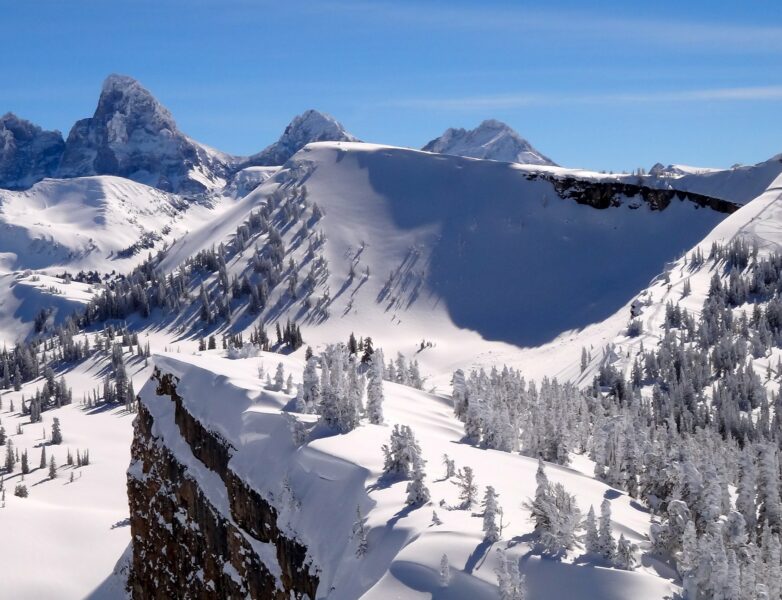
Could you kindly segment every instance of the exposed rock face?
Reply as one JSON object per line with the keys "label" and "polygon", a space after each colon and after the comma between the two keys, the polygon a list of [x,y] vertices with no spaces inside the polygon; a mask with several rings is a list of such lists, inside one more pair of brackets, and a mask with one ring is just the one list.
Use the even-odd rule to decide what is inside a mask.
{"label": "exposed rock face", "polygon": [[57,131],[46,131],[38,126],[11,113],[0,116],[0,187],[14,189],[29,187],[44,178],[54,176],[60,161],[65,145],[61,133]]}
{"label": "exposed rock face", "polygon": [[58,174],[62,177],[73,177],[95,175],[115,175],[125,177],[170,192],[199,193],[219,184],[226,173],[229,158],[195,142],[179,131],[170,112],[133,78],[112,74],[106,79],[93,117],[78,121],[70,131]]}
{"label": "exposed rock face", "polygon": [[355,142],[360,141],[345,130],[342,124],[329,115],[313,110],[309,110],[293,119],[277,142],[269,146],[259,153],[250,157],[240,166],[269,166],[282,165],[293,155],[306,145],[313,142],[328,141],[338,141]]}
{"label": "exposed rock face", "polygon": [[505,123],[495,120],[485,120],[477,128],[470,130],[449,128],[439,137],[430,142],[421,149],[430,152],[475,158],[517,163],[555,166],[554,162],[538,151],[525,139]]}
{"label": "exposed rock face", "polygon": [[277,526],[277,510],[230,471],[228,463],[232,450],[231,446],[217,434],[206,429],[186,411],[176,389],[174,378],[156,371],[153,377],[157,380],[159,401],[174,403],[174,422],[193,457],[225,486],[218,494],[227,498],[229,514],[224,514],[208,497],[191,472],[155,434],[156,424],[151,412],[141,403],[135,423],[135,433],[128,479],[133,555],[129,586],[134,598],[257,598],[279,600],[315,597],[319,579],[306,562],[306,547],[283,536]]}
{"label": "exposed rock face", "polygon": [[[622,204],[622,198],[638,198],[653,210],[660,211],[668,207],[674,199],[693,202],[701,207],[708,207],[718,212],[729,214],[739,209],[740,205],[725,200],[691,192],[671,189],[662,189],[616,181],[603,181],[583,180],[572,177],[563,177],[540,173],[531,173],[529,179],[543,179],[551,182],[560,197],[574,199],[577,203],[591,206],[597,209],[604,209]],[[629,204],[630,208],[638,208],[641,204]]]}

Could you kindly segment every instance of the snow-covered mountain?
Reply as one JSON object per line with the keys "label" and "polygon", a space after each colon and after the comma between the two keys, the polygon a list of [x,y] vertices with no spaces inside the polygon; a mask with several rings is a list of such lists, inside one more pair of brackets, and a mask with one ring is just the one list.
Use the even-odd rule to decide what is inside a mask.
{"label": "snow-covered mountain", "polygon": [[[533,598],[661,600],[700,590],[698,600],[730,594],[735,581],[747,585],[752,599],[779,597],[782,502],[778,496],[779,387],[781,383],[782,161],[724,170],[662,166],[649,175],[609,174],[563,168],[544,161],[521,165],[514,136],[490,122],[499,137],[455,133],[427,151],[356,142],[332,119],[311,110],[293,121],[279,141],[249,160],[210,151],[180,133],[169,113],[132,79],[114,76],[108,79],[95,116],[74,127],[61,165],[68,177],[52,178],[54,159],[40,160],[40,148],[57,146],[55,137],[9,116],[1,165],[22,191],[0,190],[0,431],[4,443],[0,532],[16,542],[0,545],[3,591],[10,596],[113,599],[150,594],[289,599],[492,598],[521,582]],[[72,569],[72,539],[84,542],[78,558],[91,569]],[[32,562],[51,565],[46,577],[29,577]],[[490,160],[464,156],[473,144]],[[475,489],[465,487],[469,466]]]}
{"label": "snow-covered mountain", "polygon": [[46,177],[51,177],[56,173],[64,148],[63,136],[57,131],[45,131],[36,125],[11,113],[0,116],[0,188],[25,188]]}
{"label": "snow-covered mountain", "polygon": [[241,166],[265,166],[282,165],[297,152],[309,143],[325,141],[336,141],[355,142],[359,140],[345,130],[344,126],[331,116],[311,109],[300,115],[296,116],[286,128],[278,140],[260,152],[247,158]]}
{"label": "snow-covered mountain", "polygon": [[128,178],[165,191],[188,193],[200,193],[223,184],[227,171],[228,157],[190,139],[178,129],[172,115],[140,84],[128,76],[110,75],[103,84],[97,107],[93,116],[79,121],[72,128],[68,136],[58,173],[59,177],[77,177],[95,175],[114,175]]}
{"label": "snow-covered mountain", "polygon": [[507,162],[513,162],[527,164],[556,166],[553,161],[538,151],[525,139],[505,123],[492,119],[483,121],[478,127],[470,130],[449,128],[439,137],[429,142],[423,147],[423,151]]}

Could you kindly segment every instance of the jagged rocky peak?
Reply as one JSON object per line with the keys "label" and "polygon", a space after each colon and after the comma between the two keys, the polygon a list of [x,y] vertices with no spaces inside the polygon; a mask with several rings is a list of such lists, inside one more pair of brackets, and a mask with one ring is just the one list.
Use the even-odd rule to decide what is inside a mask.
{"label": "jagged rocky peak", "polygon": [[281,165],[302,148],[311,142],[328,141],[341,141],[354,142],[359,141],[356,137],[346,131],[343,125],[330,115],[311,109],[294,118],[277,141],[259,153],[249,157],[245,166],[264,166]]}
{"label": "jagged rocky peak", "polygon": [[223,156],[194,141],[179,131],[171,114],[152,94],[133,78],[121,75],[110,75],[104,82],[96,110],[92,117],[80,120],[73,127],[67,139],[59,173],[63,177],[71,177],[108,174],[126,177],[167,191],[197,193],[219,184],[226,171],[226,162]]}
{"label": "jagged rocky peak", "polygon": [[423,147],[424,151],[483,159],[530,164],[556,166],[554,162],[534,148],[530,143],[505,123],[492,119],[483,121],[479,126],[471,130],[467,130],[460,128],[449,128],[439,137],[431,141]]}
{"label": "jagged rocky peak", "polygon": [[57,170],[64,147],[63,135],[58,131],[47,131],[36,125],[11,113],[7,113],[0,117],[0,188],[25,188],[30,186],[44,178],[53,176]]}

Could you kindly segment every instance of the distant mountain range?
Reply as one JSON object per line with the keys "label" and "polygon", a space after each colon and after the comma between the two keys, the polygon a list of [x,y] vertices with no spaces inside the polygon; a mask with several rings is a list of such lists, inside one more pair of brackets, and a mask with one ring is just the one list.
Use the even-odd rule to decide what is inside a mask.
{"label": "distant mountain range", "polygon": [[[168,192],[196,194],[223,186],[237,171],[250,166],[280,166],[308,143],[323,141],[360,142],[333,117],[315,110],[309,110],[293,119],[278,140],[250,157],[239,157],[218,151],[194,140],[180,130],[170,112],[145,88],[133,78],[121,75],[110,75],[103,84],[94,115],[75,123],[66,139],[57,131],[48,131],[11,113],[0,116],[0,188],[24,189],[45,178],[67,178],[97,175],[121,176]],[[487,120],[473,130],[450,129],[424,147],[425,151],[501,161],[541,165],[556,165],[507,125],[495,120]]]}

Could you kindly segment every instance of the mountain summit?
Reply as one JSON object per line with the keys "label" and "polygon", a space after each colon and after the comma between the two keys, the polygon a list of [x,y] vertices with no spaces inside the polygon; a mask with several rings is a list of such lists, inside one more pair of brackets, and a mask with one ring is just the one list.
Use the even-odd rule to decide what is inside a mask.
{"label": "mountain summit", "polygon": [[357,138],[345,130],[344,126],[330,115],[311,109],[294,118],[277,141],[258,153],[248,158],[244,166],[264,166],[281,165],[302,148],[309,143],[323,141],[335,141],[358,142]]}
{"label": "mountain summit", "polygon": [[40,127],[11,113],[0,116],[0,188],[22,188],[27,187],[46,177],[51,177],[57,169],[64,147],[64,142],[59,131],[45,131]]}
{"label": "mountain summit", "polygon": [[67,139],[64,153],[58,174],[62,177],[73,177],[93,175],[118,175],[168,191],[191,193],[201,192],[218,182],[226,169],[225,162],[220,154],[194,141],[179,131],[171,114],[152,94],[133,78],[121,75],[110,75],[104,82],[96,110],[92,117],[80,120],[73,126]]}
{"label": "mountain summit", "polygon": [[460,128],[449,128],[439,137],[429,142],[421,150],[437,153],[508,162],[556,166],[553,161],[535,149],[531,144],[505,123],[495,120],[484,120],[476,129],[468,130]]}

